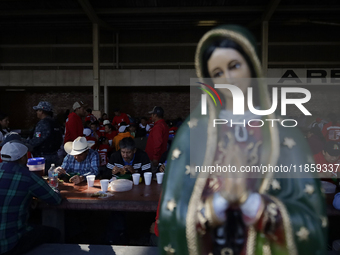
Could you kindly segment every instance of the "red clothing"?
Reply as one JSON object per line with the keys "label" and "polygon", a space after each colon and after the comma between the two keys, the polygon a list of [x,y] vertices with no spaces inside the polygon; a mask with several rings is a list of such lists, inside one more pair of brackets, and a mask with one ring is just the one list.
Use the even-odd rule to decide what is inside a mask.
{"label": "red clothing", "polygon": [[333,126],[333,124],[331,121],[323,126],[322,133],[326,140],[327,141],[333,141],[340,142],[340,124],[336,123]]}
{"label": "red clothing", "polygon": [[100,159],[100,166],[105,166],[108,162],[108,153],[110,150],[110,146],[106,144],[101,144],[98,149],[98,151],[97,149]]}
{"label": "red clothing", "polygon": [[91,148],[91,149],[95,150],[98,146],[98,142],[96,138],[92,136],[85,136],[86,140],[92,142],[93,144]]}
{"label": "red clothing", "polygon": [[148,154],[150,161],[155,160],[159,160],[164,152],[167,150],[167,145],[169,133],[169,129],[167,125],[164,120],[165,119],[159,119],[154,125],[154,126],[150,132],[150,134],[148,138],[146,146],[145,151]]}
{"label": "red clothing", "polygon": [[118,133],[118,131],[114,131],[116,130],[112,131],[110,132],[112,133],[105,133],[105,135],[108,139],[109,140],[113,140],[113,139]]}
{"label": "red clothing", "polygon": [[[318,164],[322,165],[322,169],[324,169],[324,164],[326,164],[328,170],[329,168],[330,172],[337,172],[338,169],[339,171],[340,169],[339,167],[339,170],[337,165],[334,164],[339,164],[339,161],[337,161],[333,163],[331,163],[327,161],[326,160],[322,152],[322,151],[312,157],[314,157],[314,160],[317,165]],[[334,171],[331,171],[332,170]]]}
{"label": "red clothing", "polygon": [[178,128],[179,127],[171,127],[169,130],[169,134],[175,134],[177,132]]}
{"label": "red clothing", "polygon": [[156,215],[155,222],[154,231],[156,236],[158,237],[159,235],[158,225],[159,219],[159,212],[161,201],[161,195],[162,195],[161,193],[160,198],[158,204]]}
{"label": "red clothing", "polygon": [[99,130],[96,131],[96,133],[99,139],[101,136],[105,136],[105,129],[104,132],[99,129]]}
{"label": "red clothing", "polygon": [[85,118],[85,122],[88,121],[92,122],[91,123],[97,120],[97,118],[92,114],[88,114]]}
{"label": "red clothing", "polygon": [[99,128],[99,137],[102,136],[106,136],[105,131],[105,127],[103,126]]}
{"label": "red clothing", "polygon": [[121,112],[120,116],[116,116],[113,118],[112,125],[115,126],[121,123],[121,122],[125,122],[126,124],[130,124],[130,121],[127,115],[128,114],[122,113]]}
{"label": "red clothing", "polygon": [[73,112],[68,115],[68,119],[65,126],[65,132],[64,143],[71,141],[74,141],[77,137],[82,136],[83,136],[83,125],[81,117],[79,116],[74,112]]}

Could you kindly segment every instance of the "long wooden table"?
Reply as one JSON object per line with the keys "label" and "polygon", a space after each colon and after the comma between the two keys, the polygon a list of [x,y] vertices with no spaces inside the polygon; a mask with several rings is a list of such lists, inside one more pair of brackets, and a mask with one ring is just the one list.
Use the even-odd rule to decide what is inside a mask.
{"label": "long wooden table", "polygon": [[59,183],[59,189],[63,198],[64,198],[61,204],[56,206],[40,203],[39,206],[42,210],[42,221],[43,225],[54,227],[60,230],[62,234],[62,240],[64,241],[65,234],[64,217],[64,210],[96,210],[142,212],[156,212],[161,190],[161,185],[157,184],[157,182],[153,180],[149,186],[147,186],[143,183],[133,186],[132,190],[124,192],[110,192],[114,195],[104,198],[92,197],[93,194],[101,190],[100,184],[100,180],[95,180],[94,187],[88,188],[86,182],[75,185],[72,183]]}

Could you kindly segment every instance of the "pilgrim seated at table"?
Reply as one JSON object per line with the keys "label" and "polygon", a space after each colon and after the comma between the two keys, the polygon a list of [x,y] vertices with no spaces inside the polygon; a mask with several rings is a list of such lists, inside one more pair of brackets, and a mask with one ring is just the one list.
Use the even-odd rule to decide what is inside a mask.
{"label": "pilgrim seated at table", "polygon": [[134,141],[131,137],[127,137],[122,139],[119,144],[120,150],[112,154],[110,158],[109,163],[106,165],[107,167],[106,175],[113,175],[118,178],[131,179],[133,173],[140,173],[142,176],[142,173],[151,171],[151,165],[147,153],[137,148]]}
{"label": "pilgrim seated at table", "polygon": [[74,184],[78,184],[86,180],[86,175],[98,175],[100,162],[99,161],[99,156],[98,152],[91,149],[92,143],[87,142],[86,137],[79,137],[72,142],[65,143],[64,148],[68,155],[65,157],[61,166],[57,168],[60,174],[65,174],[72,177],[68,180]]}

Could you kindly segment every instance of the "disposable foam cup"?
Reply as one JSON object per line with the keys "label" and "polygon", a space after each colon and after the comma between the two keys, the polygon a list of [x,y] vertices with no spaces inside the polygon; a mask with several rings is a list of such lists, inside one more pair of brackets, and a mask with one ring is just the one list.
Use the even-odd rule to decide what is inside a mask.
{"label": "disposable foam cup", "polygon": [[151,172],[148,172],[144,173],[145,186],[146,185],[150,185],[151,183],[152,173]]}
{"label": "disposable foam cup", "polygon": [[134,185],[138,185],[140,180],[140,174],[139,173],[136,173],[132,174],[132,176]]}
{"label": "disposable foam cup", "polygon": [[164,174],[163,172],[158,172],[160,173],[156,173],[157,181],[158,184],[162,184],[162,182]]}
{"label": "disposable foam cup", "polygon": [[96,175],[89,175],[87,176],[86,176],[88,187],[93,187],[94,186],[95,176]]}
{"label": "disposable foam cup", "polygon": [[102,179],[104,180],[100,180],[101,187],[101,191],[106,192],[108,190],[109,180],[107,179]]}

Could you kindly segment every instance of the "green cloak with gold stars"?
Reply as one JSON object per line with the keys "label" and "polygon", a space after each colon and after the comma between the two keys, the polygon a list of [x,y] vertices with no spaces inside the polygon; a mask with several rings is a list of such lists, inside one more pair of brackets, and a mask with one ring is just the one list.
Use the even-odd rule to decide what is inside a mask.
{"label": "green cloak with gold stars", "polygon": [[[208,114],[201,116],[199,107],[186,120],[178,131],[169,151],[161,201],[159,223],[159,247],[161,254],[183,254],[187,255],[206,254],[214,254],[206,247],[210,244],[204,239],[212,237],[211,233],[213,228],[207,227],[205,234],[197,230],[202,221],[199,214],[202,196],[209,177],[205,174],[195,172],[194,166],[212,165],[219,141],[219,134],[224,131],[218,128],[213,129],[211,123],[214,118],[218,118],[220,109],[208,100]],[[256,224],[248,226],[244,248],[240,254],[326,254],[327,240],[327,219],[325,205],[325,199],[322,193],[318,177],[315,172],[305,171],[300,174],[299,170],[287,178],[277,178],[276,172],[267,174],[262,179],[258,180],[257,191],[267,202],[258,222],[267,222],[273,229],[269,230]],[[277,166],[281,165],[308,168],[314,163],[310,150],[302,134],[296,128],[285,128],[278,125],[270,126],[265,124],[261,129],[261,137],[260,158],[258,164]],[[214,29],[205,34],[199,43],[196,55],[196,69],[198,77],[202,78],[201,62],[203,49],[216,37],[227,37],[241,45],[253,64],[257,77],[261,77],[261,67],[256,52],[255,42],[246,30],[237,26],[227,26]],[[270,104],[266,84],[259,84],[260,105],[262,109],[270,109]],[[231,249],[226,247],[220,254],[233,254]],[[274,119],[274,115],[262,117]],[[274,236],[279,233],[284,236]]]}

